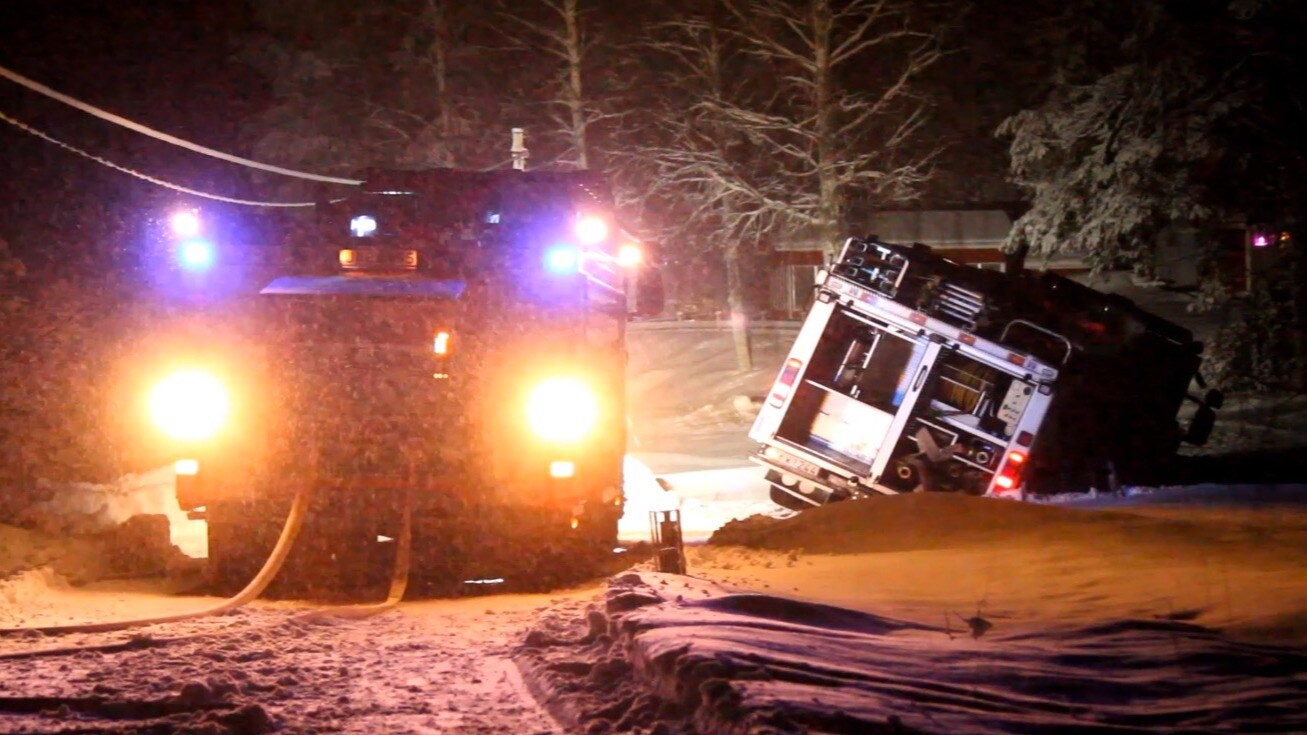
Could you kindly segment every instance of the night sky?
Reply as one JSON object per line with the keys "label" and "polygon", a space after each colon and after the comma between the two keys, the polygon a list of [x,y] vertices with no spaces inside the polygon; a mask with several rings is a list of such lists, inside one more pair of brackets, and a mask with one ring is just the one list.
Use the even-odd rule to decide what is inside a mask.
{"label": "night sky", "polygon": [[[43,0],[33,3],[0,3],[0,64],[65,93],[147,125],[218,149],[240,151],[240,122],[270,100],[263,78],[231,59],[234,40],[249,29],[250,17],[243,1],[219,0],[121,2],[117,0]],[[32,267],[40,267],[52,250],[80,249],[88,255],[99,248],[124,249],[141,229],[143,218],[178,201],[180,196],[83,159],[0,123],[0,232]],[[243,170],[126,131],[2,80],[0,84],[0,110],[62,139],[120,163],[184,185],[231,195],[252,194]],[[70,211],[90,208],[90,216],[68,217]]]}

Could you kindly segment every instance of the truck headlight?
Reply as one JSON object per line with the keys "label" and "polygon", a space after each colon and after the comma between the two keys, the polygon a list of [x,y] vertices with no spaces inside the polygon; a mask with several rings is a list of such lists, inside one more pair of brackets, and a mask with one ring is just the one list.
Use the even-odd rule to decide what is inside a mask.
{"label": "truck headlight", "polygon": [[197,370],[182,370],[171,375],[159,382],[149,396],[149,408],[151,416],[160,430],[171,438],[187,441],[202,441],[213,437],[224,426],[229,410],[229,396],[226,388],[220,380],[208,373]]}
{"label": "truck headlight", "polygon": [[530,393],[526,407],[528,425],[539,438],[552,442],[574,442],[583,438],[593,430],[597,422],[599,413],[599,402],[593,390],[582,380],[575,378],[553,378],[540,383]]}

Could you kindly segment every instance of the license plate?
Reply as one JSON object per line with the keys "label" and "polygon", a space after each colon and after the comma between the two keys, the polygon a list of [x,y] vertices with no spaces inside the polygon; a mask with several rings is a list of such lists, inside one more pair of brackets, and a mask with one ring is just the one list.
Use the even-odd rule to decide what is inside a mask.
{"label": "license plate", "polygon": [[766,456],[780,464],[795,470],[810,477],[815,478],[819,477],[820,468],[815,464],[783,452],[776,450],[766,452]]}

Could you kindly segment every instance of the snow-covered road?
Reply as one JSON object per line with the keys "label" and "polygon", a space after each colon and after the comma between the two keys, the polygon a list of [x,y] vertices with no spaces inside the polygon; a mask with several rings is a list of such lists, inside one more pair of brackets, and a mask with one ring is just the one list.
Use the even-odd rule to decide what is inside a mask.
{"label": "snow-covered road", "polygon": [[[311,614],[294,605],[260,605],[218,618],[153,627],[141,634],[110,634],[51,640],[6,640],[0,646],[0,733],[25,733],[329,733],[552,733],[560,731],[525,688],[510,653],[544,607],[565,601],[566,594],[549,598],[520,595],[473,599],[416,602],[372,619],[345,620]],[[116,594],[135,608],[183,609],[192,602],[139,591]],[[116,645],[108,650],[50,652],[53,647]]]}

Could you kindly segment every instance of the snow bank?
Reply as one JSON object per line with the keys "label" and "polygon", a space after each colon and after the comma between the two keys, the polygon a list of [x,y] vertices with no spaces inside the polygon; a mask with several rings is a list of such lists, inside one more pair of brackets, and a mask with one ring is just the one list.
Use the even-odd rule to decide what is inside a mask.
{"label": "snow bank", "polygon": [[168,517],[171,543],[191,558],[207,556],[207,539],[203,521],[191,521],[177,504],[174,490],[176,478],[173,468],[169,466],[143,473],[126,475],[111,483],[62,483],[38,482],[36,496],[42,499],[16,511],[13,524],[54,536],[78,536],[105,532],[117,527],[133,517],[144,515],[163,515]]}
{"label": "snow bank", "polygon": [[1173,620],[1133,620],[1000,634],[980,615],[935,626],[770,595],[733,593],[707,581],[634,571],[611,580],[602,606],[589,609],[583,634],[569,639],[539,628],[529,635],[517,658],[534,690],[565,725],[590,732],[625,732],[641,726],[668,733],[688,725],[703,735],[751,733],[1088,733],[1151,732],[1173,728],[1206,732],[1289,732],[1307,729],[1307,655],[1301,649],[1234,643],[1201,626]]}

